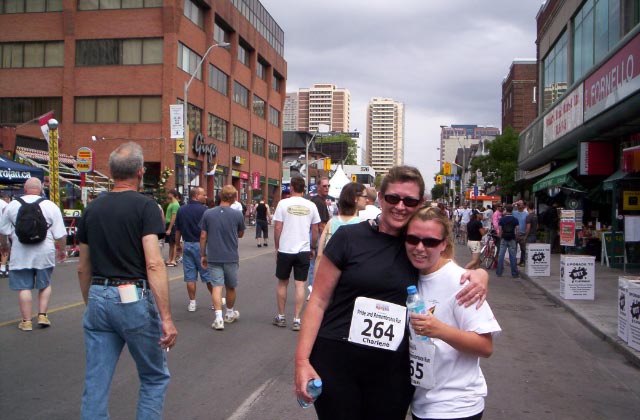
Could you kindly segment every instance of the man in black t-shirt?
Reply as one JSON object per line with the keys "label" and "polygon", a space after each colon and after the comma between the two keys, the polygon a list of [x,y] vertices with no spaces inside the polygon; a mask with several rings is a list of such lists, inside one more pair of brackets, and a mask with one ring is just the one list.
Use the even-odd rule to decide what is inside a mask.
{"label": "man in black t-shirt", "polygon": [[513,205],[510,204],[506,205],[504,214],[499,221],[499,227],[498,234],[501,239],[498,254],[498,265],[496,271],[498,277],[502,276],[505,254],[508,250],[512,278],[519,278],[519,274],[516,257],[516,239],[518,235],[519,223],[517,219],[512,215]]}
{"label": "man in black t-shirt", "polygon": [[83,322],[86,353],[85,386],[82,398],[81,415],[82,420],[108,418],[108,392],[120,353],[126,344],[136,365],[141,383],[137,412],[139,418],[160,418],[169,381],[169,373],[166,361],[166,352],[175,345],[177,335],[170,309],[167,271],[159,248],[159,238],[166,234],[157,202],[137,192],[144,173],[142,148],[137,144],[130,142],[121,145],[112,152],[109,159],[109,165],[114,184],[112,191],[99,197],[88,205],[78,225],[79,248],[78,275],[83,298],[87,306]]}
{"label": "man in black t-shirt", "polygon": [[268,226],[271,222],[271,215],[269,207],[265,202],[264,199],[261,199],[258,204],[255,205],[254,212],[256,219],[256,227],[255,238],[257,243],[257,247],[268,246]]}

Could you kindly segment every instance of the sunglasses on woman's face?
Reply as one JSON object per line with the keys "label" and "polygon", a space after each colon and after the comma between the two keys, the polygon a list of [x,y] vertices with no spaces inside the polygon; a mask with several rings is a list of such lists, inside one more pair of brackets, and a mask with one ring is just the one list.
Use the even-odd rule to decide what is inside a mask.
{"label": "sunglasses on woman's face", "polygon": [[412,197],[406,197],[402,198],[398,195],[394,194],[385,194],[383,197],[386,202],[393,205],[397,205],[401,200],[406,207],[416,207],[420,203],[420,199]]}
{"label": "sunglasses on woman's face", "polygon": [[441,244],[445,239],[440,239],[428,237],[423,238],[413,235],[406,235],[405,241],[411,245],[416,246],[420,243],[422,243],[424,247],[428,248],[432,248],[437,246]]}

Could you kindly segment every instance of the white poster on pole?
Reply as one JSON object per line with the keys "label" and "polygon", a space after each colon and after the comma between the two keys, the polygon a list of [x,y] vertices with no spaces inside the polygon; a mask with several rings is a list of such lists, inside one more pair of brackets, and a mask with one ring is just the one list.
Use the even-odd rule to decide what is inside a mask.
{"label": "white poster on pole", "polygon": [[183,109],[183,104],[170,104],[170,130],[172,139],[180,138],[184,138],[184,132]]}

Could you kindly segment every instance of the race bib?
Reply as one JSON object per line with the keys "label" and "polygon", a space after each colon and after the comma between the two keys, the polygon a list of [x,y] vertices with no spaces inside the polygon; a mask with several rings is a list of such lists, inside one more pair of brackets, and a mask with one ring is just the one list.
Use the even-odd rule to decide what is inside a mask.
{"label": "race bib", "polygon": [[425,341],[417,339],[411,332],[409,344],[410,354],[410,377],[412,385],[428,389],[435,387],[434,363],[435,355],[435,346],[432,340]]}
{"label": "race bib", "polygon": [[384,301],[362,297],[358,297],[355,302],[348,339],[351,342],[367,346],[396,351],[403,339],[406,322],[406,307]]}

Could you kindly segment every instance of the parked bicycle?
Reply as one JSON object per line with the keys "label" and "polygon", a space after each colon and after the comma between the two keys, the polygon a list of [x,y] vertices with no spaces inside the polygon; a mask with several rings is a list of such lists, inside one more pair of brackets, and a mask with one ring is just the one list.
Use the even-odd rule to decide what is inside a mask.
{"label": "parked bicycle", "polygon": [[497,232],[492,228],[490,228],[489,232],[486,233],[482,240],[483,244],[481,250],[481,261],[483,266],[487,269],[491,269],[494,265],[497,258]]}

